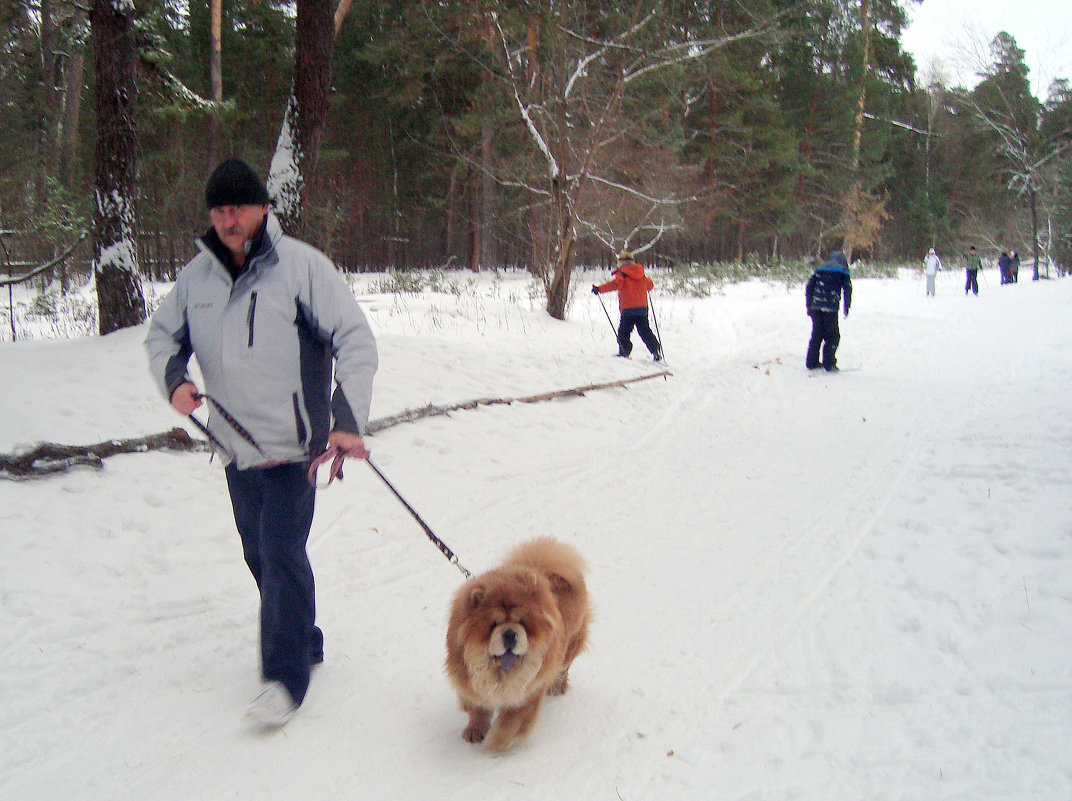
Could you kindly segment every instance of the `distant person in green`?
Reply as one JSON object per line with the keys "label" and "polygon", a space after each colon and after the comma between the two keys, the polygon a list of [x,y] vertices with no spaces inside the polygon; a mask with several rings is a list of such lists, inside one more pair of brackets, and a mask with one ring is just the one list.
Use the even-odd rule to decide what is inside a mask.
{"label": "distant person in green", "polygon": [[979,293],[978,280],[978,273],[981,268],[981,259],[977,254],[975,246],[971,246],[968,253],[965,255],[966,273],[966,279],[965,294],[967,295],[970,290],[977,297]]}

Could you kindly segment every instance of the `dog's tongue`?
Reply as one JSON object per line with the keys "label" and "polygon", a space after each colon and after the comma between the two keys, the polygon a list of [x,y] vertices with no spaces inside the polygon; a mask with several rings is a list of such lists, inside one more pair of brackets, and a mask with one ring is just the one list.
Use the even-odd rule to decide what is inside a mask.
{"label": "dog's tongue", "polygon": [[506,652],[499,657],[499,664],[502,669],[508,671],[518,662],[519,658],[517,655],[511,652]]}

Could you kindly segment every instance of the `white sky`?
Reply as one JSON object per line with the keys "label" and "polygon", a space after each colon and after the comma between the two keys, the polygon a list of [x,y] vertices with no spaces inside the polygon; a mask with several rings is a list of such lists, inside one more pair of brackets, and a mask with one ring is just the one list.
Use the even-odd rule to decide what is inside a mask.
{"label": "white sky", "polygon": [[932,65],[939,64],[949,82],[972,86],[977,81],[976,74],[990,62],[989,43],[1002,29],[1012,35],[1025,54],[1034,93],[1044,101],[1050,81],[1060,77],[1072,79],[1072,5],[1065,0],[925,0],[921,5],[909,4],[910,24],[903,36],[903,47],[915,56],[924,81]]}

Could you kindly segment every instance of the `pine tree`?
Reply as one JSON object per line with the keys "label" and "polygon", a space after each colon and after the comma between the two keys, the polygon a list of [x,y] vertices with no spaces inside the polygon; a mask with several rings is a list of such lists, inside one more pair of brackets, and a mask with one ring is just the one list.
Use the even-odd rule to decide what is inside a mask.
{"label": "pine tree", "polygon": [[99,331],[104,334],[141,323],[146,316],[138,265],[136,240],[137,144],[136,116],[138,93],[136,56],[133,32],[133,6],[120,0],[95,0],[90,14],[97,78],[96,104],[98,125],[96,150],[94,266],[98,301]]}

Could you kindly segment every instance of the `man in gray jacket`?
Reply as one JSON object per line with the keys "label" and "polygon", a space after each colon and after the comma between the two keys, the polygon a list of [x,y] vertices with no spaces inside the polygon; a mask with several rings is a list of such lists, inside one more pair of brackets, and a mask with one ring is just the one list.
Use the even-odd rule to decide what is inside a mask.
{"label": "man in gray jacket", "polygon": [[[152,377],[175,410],[186,417],[207,401],[209,409],[207,428],[214,449],[225,463],[225,474],[244,557],[261,593],[260,628],[263,688],[246,713],[255,724],[278,727],[285,724],[305,699],[312,665],[323,661],[323,635],[315,623],[314,581],[306,547],[313,517],[315,490],[307,478],[310,462],[329,448],[346,457],[367,458],[362,436],[368,421],[373,379],[379,361],[374,336],[350,289],[325,254],[283,234],[275,217],[268,212],[268,194],[264,183],[246,163],[233,158],[218,165],[205,188],[211,226],[197,242],[200,252],[186,265],[152,317],[145,341]],[[188,373],[189,357],[196,356],[204,384],[203,393]]]}

